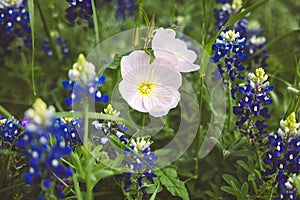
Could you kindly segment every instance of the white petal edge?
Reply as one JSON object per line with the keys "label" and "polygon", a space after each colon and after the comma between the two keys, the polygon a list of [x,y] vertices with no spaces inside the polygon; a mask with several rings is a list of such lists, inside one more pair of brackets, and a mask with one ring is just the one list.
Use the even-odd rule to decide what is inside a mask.
{"label": "white petal edge", "polygon": [[141,50],[134,50],[127,56],[123,56],[121,60],[120,67],[121,65],[121,74],[123,78],[129,71],[136,69],[135,68],[147,65],[150,63],[150,57],[148,54]]}

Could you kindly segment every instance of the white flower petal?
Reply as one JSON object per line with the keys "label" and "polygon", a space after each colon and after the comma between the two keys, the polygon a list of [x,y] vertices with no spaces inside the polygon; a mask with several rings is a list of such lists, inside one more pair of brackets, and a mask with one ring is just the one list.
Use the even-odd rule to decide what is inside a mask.
{"label": "white flower petal", "polygon": [[149,113],[151,115],[155,117],[161,117],[165,115],[169,112],[169,110],[177,106],[180,99],[180,95],[178,91],[175,88],[163,86],[157,86],[151,96],[144,97],[144,106]]}
{"label": "white flower petal", "polygon": [[137,86],[127,81],[123,80],[119,83],[119,90],[122,97],[129,105],[130,106],[134,109],[141,112],[147,112],[147,111],[144,107],[143,100],[143,96],[138,93]]}
{"label": "white flower petal", "polygon": [[200,69],[200,66],[187,61],[182,61],[178,63],[173,67],[180,72],[187,72],[196,71]]}
{"label": "white flower petal", "polygon": [[171,87],[173,87],[177,89],[181,86],[182,82],[182,78],[181,74],[177,71],[173,69],[170,69],[170,68],[163,65],[151,64],[148,68],[146,73],[151,74],[149,77],[148,81],[150,82],[154,82],[159,85]]}
{"label": "white flower petal", "polygon": [[173,64],[175,69],[179,71],[180,72],[188,72],[197,70],[201,67],[199,65],[195,65],[193,64],[197,58],[197,54],[193,51],[187,48],[187,44],[183,41],[179,39],[175,38],[176,33],[174,30],[161,28],[157,30],[156,31],[152,41],[152,48],[154,52],[155,57],[158,58],[162,58]]}
{"label": "white flower petal", "polygon": [[130,71],[136,68],[137,67],[148,65],[150,62],[150,57],[148,54],[141,50],[135,50],[132,52],[127,56],[122,57],[121,62],[121,71],[122,77],[123,77]]}

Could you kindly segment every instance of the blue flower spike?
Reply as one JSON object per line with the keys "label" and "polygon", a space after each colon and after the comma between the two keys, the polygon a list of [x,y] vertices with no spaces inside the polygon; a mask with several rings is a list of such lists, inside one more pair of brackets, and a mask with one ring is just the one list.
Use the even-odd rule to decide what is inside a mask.
{"label": "blue flower spike", "polygon": [[102,94],[98,88],[105,83],[105,76],[98,77],[96,74],[96,70],[94,65],[86,60],[84,55],[80,54],[76,63],[74,63],[72,69],[68,71],[69,80],[62,80],[62,84],[65,89],[70,90],[70,97],[67,97],[65,100],[66,105],[71,106],[74,104],[78,104],[82,103],[84,95],[94,102],[100,102],[104,103],[108,102],[109,98],[108,94]]}
{"label": "blue flower spike", "polygon": [[295,113],[293,112],[285,120],[281,120],[280,127],[274,134],[269,136],[269,148],[263,161],[267,165],[267,169],[261,172],[263,179],[266,181],[271,179],[277,187],[276,187],[278,195],[274,200],[283,199],[290,199],[294,200],[299,199],[296,188],[295,179],[299,180],[300,162],[300,141],[299,137],[300,133],[300,123],[297,122]]}

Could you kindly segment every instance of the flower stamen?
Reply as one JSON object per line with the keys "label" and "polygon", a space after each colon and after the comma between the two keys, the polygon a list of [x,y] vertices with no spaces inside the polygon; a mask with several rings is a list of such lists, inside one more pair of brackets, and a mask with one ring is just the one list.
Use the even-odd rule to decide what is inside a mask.
{"label": "flower stamen", "polygon": [[138,88],[139,93],[142,95],[147,96],[151,95],[154,87],[154,84],[149,82],[143,82]]}

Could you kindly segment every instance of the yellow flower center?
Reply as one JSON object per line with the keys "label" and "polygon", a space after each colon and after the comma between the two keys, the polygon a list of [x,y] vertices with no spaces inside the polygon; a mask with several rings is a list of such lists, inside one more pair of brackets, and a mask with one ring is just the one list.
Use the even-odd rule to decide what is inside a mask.
{"label": "yellow flower center", "polygon": [[155,86],[151,83],[147,82],[143,82],[138,88],[139,93],[142,95],[146,96],[151,95],[151,94],[153,90],[153,86]]}

